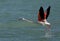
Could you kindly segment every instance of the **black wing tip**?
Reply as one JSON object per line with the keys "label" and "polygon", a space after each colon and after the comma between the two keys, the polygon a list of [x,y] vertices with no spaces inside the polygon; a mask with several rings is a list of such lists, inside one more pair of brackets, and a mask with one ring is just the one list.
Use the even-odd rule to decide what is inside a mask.
{"label": "black wing tip", "polygon": [[51,6],[47,7],[50,8],[51,8]]}
{"label": "black wing tip", "polygon": [[39,11],[42,10],[43,10],[43,9],[42,5],[39,10]]}
{"label": "black wing tip", "polygon": [[50,5],[47,9],[47,14],[46,19],[47,19],[50,13],[50,10],[51,6]]}
{"label": "black wing tip", "polygon": [[44,19],[44,11],[42,5],[39,10],[40,14],[39,12],[41,19]]}

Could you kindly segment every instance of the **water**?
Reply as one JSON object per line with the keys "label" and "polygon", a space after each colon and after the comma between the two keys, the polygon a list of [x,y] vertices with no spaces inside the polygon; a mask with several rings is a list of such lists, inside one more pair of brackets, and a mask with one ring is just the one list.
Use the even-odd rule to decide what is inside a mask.
{"label": "water", "polygon": [[[60,0],[0,0],[0,41],[60,41],[60,18],[59,20],[60,16],[59,12],[60,10]],[[43,7],[45,11],[46,9],[49,5],[51,6],[51,10],[50,15],[48,19],[48,20],[51,24],[51,35],[48,34],[44,32],[45,28],[44,26],[43,28],[43,26],[39,24],[31,23],[24,21],[18,21],[19,18],[22,17],[26,18],[31,19],[36,22],[37,20],[37,14],[40,7],[40,6],[44,6]]]}

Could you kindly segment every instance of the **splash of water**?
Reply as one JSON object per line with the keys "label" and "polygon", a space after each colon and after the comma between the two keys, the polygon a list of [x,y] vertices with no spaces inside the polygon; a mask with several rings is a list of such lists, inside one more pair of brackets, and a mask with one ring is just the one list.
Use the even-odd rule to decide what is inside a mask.
{"label": "splash of water", "polygon": [[44,37],[51,38],[52,36],[51,32],[46,32]]}

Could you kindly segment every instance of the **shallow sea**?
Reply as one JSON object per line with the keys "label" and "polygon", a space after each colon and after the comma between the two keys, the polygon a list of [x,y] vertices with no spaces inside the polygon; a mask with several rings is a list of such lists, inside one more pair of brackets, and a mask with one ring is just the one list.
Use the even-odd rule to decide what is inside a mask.
{"label": "shallow sea", "polygon": [[[0,41],[60,41],[60,13],[59,15],[60,11],[60,0],[0,0]],[[44,31],[46,27],[43,26],[39,24],[26,22],[27,21],[21,21],[17,20],[21,17],[22,17],[33,20],[35,23],[37,20],[37,14],[40,7],[43,6],[43,7],[45,11],[50,4],[51,7],[51,11],[49,16],[47,20],[51,23],[51,36],[45,35],[45,32]]]}

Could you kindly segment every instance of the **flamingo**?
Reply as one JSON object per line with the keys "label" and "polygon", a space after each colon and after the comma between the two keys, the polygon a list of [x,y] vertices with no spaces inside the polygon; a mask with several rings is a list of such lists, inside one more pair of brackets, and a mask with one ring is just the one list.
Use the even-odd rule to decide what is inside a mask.
{"label": "flamingo", "polygon": [[41,6],[38,13],[38,23],[42,24],[43,26],[46,25],[47,25],[47,26],[49,30],[51,25],[47,20],[47,19],[50,13],[50,7],[51,9],[50,5],[44,13],[44,11],[42,6]]}
{"label": "flamingo", "polygon": [[[37,23],[44,25],[42,26],[47,25],[47,26],[49,30],[51,25],[47,20],[47,19],[50,13],[50,7],[51,9],[50,5],[44,13],[44,11],[42,6],[41,6],[38,13],[38,19]],[[25,18],[21,18],[18,20],[22,20],[34,23],[36,23],[32,21]]]}

